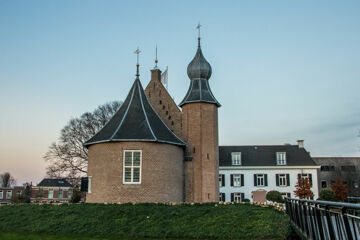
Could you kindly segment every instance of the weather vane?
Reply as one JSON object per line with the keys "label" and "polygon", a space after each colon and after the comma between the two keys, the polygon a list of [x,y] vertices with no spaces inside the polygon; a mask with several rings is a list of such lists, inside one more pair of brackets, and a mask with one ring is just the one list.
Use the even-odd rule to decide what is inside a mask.
{"label": "weather vane", "polygon": [[157,67],[158,60],[157,55],[157,44],[156,46],[156,52],[155,65],[155,70]]}
{"label": "weather vane", "polygon": [[139,54],[142,52],[139,50],[139,46],[134,52],[136,55],[137,53],[137,65],[139,65]]}
{"label": "weather vane", "polygon": [[201,22],[199,22],[196,28],[197,30],[198,28],[198,38],[200,38],[200,28],[203,26],[199,23]]}
{"label": "weather vane", "polygon": [[139,54],[142,52],[139,50],[139,46],[134,52],[137,56],[137,62],[136,67],[137,65],[137,71],[136,76],[139,77]]}

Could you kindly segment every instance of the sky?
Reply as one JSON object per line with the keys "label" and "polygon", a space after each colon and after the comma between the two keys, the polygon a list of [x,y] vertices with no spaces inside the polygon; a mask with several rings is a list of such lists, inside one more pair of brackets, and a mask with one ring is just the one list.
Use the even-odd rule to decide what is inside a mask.
{"label": "sky", "polygon": [[30,181],[36,184],[45,176],[46,164],[43,157],[51,143],[57,141],[61,129],[71,119],[102,104],[115,100],[124,100],[135,78],[136,66],[135,48],[140,47],[140,78],[144,87],[150,81],[150,71],[154,66],[155,46],[158,46],[159,67],[163,70],[168,66],[169,72],[169,92],[178,104],[185,95],[189,85],[186,68],[196,52],[197,40],[196,25],[201,22],[202,51],[214,70],[210,82],[213,93],[222,106],[219,110],[219,145],[273,145],[289,143],[295,144],[298,139],[304,139],[305,147],[312,156],[360,156],[360,140],[358,136],[360,127],[360,1],[166,1],[66,1],[14,1],[0,0],[0,174],[9,170],[19,183]]}

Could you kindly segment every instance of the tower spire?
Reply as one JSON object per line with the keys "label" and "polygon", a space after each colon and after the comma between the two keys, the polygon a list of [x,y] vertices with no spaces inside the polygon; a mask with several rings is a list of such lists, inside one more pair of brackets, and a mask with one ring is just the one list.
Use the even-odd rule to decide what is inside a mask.
{"label": "tower spire", "polygon": [[202,26],[200,23],[201,22],[199,22],[196,28],[197,30],[198,28],[198,47],[200,47],[200,38],[201,40],[200,35],[200,30]]}
{"label": "tower spire", "polygon": [[137,69],[136,76],[138,79],[139,75],[139,65],[140,67],[139,62],[139,54],[142,52],[139,50],[139,46],[134,52],[137,56],[137,64],[136,65]]}

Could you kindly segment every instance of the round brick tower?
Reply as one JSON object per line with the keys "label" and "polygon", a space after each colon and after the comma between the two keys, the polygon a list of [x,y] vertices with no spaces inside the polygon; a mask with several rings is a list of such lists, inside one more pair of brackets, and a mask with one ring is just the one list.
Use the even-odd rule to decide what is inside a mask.
{"label": "round brick tower", "polygon": [[213,202],[219,200],[219,183],[218,179],[219,163],[218,128],[218,108],[220,105],[212,93],[208,81],[211,76],[212,70],[210,65],[203,56],[200,44],[200,36],[198,39],[198,48],[195,56],[188,66],[187,73],[190,79],[190,84],[189,89],[184,99],[180,104],[183,114],[183,136],[188,144],[185,155],[185,193],[186,201],[203,202]]}
{"label": "round brick tower", "polygon": [[94,203],[111,202],[109,203],[119,202],[123,203],[130,202],[183,202],[183,160],[185,143],[172,132],[165,124],[149,102],[139,79],[139,65],[137,65],[137,72],[135,81],[126,99],[120,108],[103,128],[84,144],[88,149],[88,190],[86,202]]}

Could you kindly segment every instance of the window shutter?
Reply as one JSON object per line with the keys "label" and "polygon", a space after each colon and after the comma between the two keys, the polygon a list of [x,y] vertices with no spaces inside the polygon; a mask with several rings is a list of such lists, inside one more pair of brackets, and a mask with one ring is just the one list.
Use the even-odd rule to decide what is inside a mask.
{"label": "window shutter", "polygon": [[231,182],[230,186],[233,186],[233,174],[231,174],[230,177],[230,182]]}
{"label": "window shutter", "polygon": [[241,174],[241,186],[244,186],[244,176],[245,175]]}
{"label": "window shutter", "polygon": [[257,186],[257,174],[254,174],[254,186]]}
{"label": "window shutter", "polygon": [[268,186],[267,175],[268,174],[264,174],[265,184],[265,186]]}
{"label": "window shutter", "polygon": [[222,197],[222,201],[225,202],[226,201],[225,197],[225,193],[221,193]]}
{"label": "window shutter", "polygon": [[241,201],[244,201],[245,198],[244,193],[241,193]]}
{"label": "window shutter", "polygon": [[287,184],[287,186],[290,186],[290,175],[288,174],[286,174]]}
{"label": "window shutter", "polygon": [[231,202],[235,201],[234,200],[234,193],[231,193]]}
{"label": "window shutter", "polygon": [[222,186],[225,186],[225,174],[223,174],[222,177]]}
{"label": "window shutter", "polygon": [[308,174],[310,183],[312,186],[312,174]]}
{"label": "window shutter", "polygon": [[276,186],[279,186],[279,174],[276,174]]}
{"label": "window shutter", "polygon": [[298,179],[301,179],[301,174],[298,174]]}

